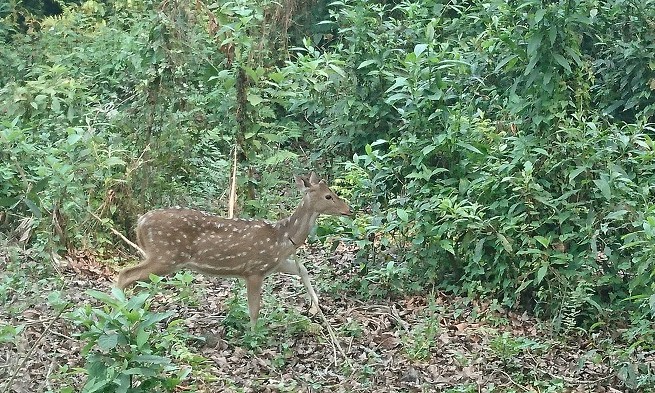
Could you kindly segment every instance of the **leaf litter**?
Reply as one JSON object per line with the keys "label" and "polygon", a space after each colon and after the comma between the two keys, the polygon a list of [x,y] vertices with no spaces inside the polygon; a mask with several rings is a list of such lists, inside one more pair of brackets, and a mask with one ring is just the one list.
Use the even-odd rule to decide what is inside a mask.
{"label": "leaf litter", "polygon": [[[174,319],[182,319],[190,335],[199,338],[188,345],[205,360],[199,370],[177,387],[177,391],[220,392],[286,392],[290,391],[373,392],[536,392],[551,391],[574,392],[637,392],[626,387],[626,365],[614,358],[606,336],[573,334],[563,337],[552,334],[548,324],[527,314],[491,307],[491,302],[454,297],[439,292],[389,299],[363,300],[352,291],[320,291],[321,309],[335,331],[346,358],[335,353],[321,318],[307,314],[308,304],[304,289],[296,278],[275,274],[267,279],[262,309],[263,337],[250,340],[245,310],[238,327],[227,322],[234,303],[245,309],[243,287],[236,280],[195,275],[193,301],[180,302],[166,293],[155,295],[153,305],[155,311],[175,311]],[[78,389],[84,384],[82,346],[76,335],[80,330],[66,318],[55,318],[57,311],[48,303],[48,296],[59,289],[61,298],[76,307],[89,303],[100,306],[84,292],[89,289],[109,290],[115,273],[88,253],[77,253],[66,258],[59,267],[60,280],[47,280],[26,276],[17,289],[12,289],[9,255],[0,251],[0,285],[4,285],[3,305],[0,314],[0,381],[7,381],[15,373],[10,392],[53,392],[70,385]],[[332,283],[356,278],[352,250],[341,247],[329,259],[321,249],[308,249],[303,257],[312,268],[314,285],[325,290]],[[641,364],[655,365],[655,353],[637,353]],[[20,255],[20,268],[36,262],[28,252]],[[19,328],[12,334],[6,333],[10,327]]]}

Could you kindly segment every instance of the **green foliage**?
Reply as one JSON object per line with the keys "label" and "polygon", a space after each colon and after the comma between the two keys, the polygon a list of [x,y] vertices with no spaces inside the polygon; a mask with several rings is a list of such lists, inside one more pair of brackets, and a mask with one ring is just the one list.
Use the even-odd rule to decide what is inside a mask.
{"label": "green foliage", "polygon": [[518,355],[527,352],[537,353],[544,352],[548,349],[548,344],[541,343],[525,337],[515,337],[508,333],[504,332],[490,340],[489,345],[492,351],[506,364],[511,364],[512,360]]}
{"label": "green foliage", "polygon": [[438,346],[438,340],[440,333],[440,323],[441,315],[436,304],[434,294],[429,296],[427,311],[426,309],[424,320],[420,323],[416,325],[402,337],[403,344],[408,355],[411,359],[420,360],[424,361],[429,359]]}
{"label": "green foliage", "polygon": [[[111,295],[98,291],[88,291],[88,295],[103,303],[102,307],[98,308],[88,305],[77,309],[70,314],[71,321],[84,329],[78,336],[86,343],[81,352],[86,359],[85,371],[87,378],[82,392],[123,392],[174,391],[177,385],[188,376],[191,370],[189,366],[179,367],[169,354],[178,359],[187,351],[184,341],[187,336],[180,320],[169,321],[173,314],[172,310],[161,313],[149,311],[151,293],[147,291],[141,292],[128,300],[120,290],[113,289]],[[166,327],[162,330],[159,325],[166,320]]]}
{"label": "green foliage", "polygon": [[15,343],[17,338],[24,329],[25,325],[19,325],[15,326],[7,323],[3,321],[0,325],[0,344],[7,343]]}
{"label": "green foliage", "polygon": [[[0,55],[8,65],[0,70],[0,209],[0,227],[7,236],[45,251],[89,246],[102,254],[117,244],[105,227],[114,225],[129,235],[139,213],[157,206],[181,204],[223,211],[234,148],[239,162],[239,213],[276,218],[294,208],[289,183],[292,174],[310,168],[345,180],[334,188],[361,209],[349,229],[326,219],[316,235],[338,234],[358,246],[358,291],[364,296],[400,295],[440,288],[459,294],[497,298],[503,306],[524,307],[551,318],[563,333],[581,327],[590,331],[613,320],[630,320],[627,336],[644,346],[652,345],[655,298],[653,182],[655,178],[653,117],[655,112],[654,1],[639,2],[574,0],[441,2],[427,1],[379,2],[348,0],[319,4],[316,9],[286,9],[268,1],[201,2],[117,1],[61,2],[61,13],[44,12],[45,2],[0,4]],[[234,303],[225,326],[241,326],[247,315]],[[325,18],[323,22],[286,33],[295,16],[297,21]],[[251,337],[253,348],[266,341],[264,337]],[[103,217],[100,226],[90,212]]]}
{"label": "green foliage", "polygon": [[[645,49],[640,56],[630,56],[609,26],[624,23],[627,17],[616,10],[633,10],[629,17],[646,24],[653,18],[652,8],[612,3],[598,7],[594,1],[522,2],[519,7],[500,1],[442,5],[429,2],[389,4],[355,1],[332,3],[331,22],[339,33],[330,53],[319,53],[307,40],[288,70],[321,77],[299,80],[289,109],[308,116],[318,126],[316,142],[328,157],[336,150],[355,155],[344,176],[353,180],[352,199],[371,213],[355,220],[351,233],[359,240],[364,293],[376,294],[418,291],[434,285],[472,296],[496,296],[507,306],[527,306],[568,325],[640,314],[654,291],[647,281],[653,265],[650,257],[635,258],[628,248],[648,247],[643,224],[650,214],[654,174],[652,128],[641,120],[652,116],[651,78],[653,69]],[[617,51],[641,73],[624,77],[625,70],[605,60],[593,49],[602,42]],[[652,43],[646,30],[631,43],[643,49]],[[620,118],[634,123],[620,123],[607,116],[624,104]],[[618,80],[611,87],[602,84],[601,79]],[[611,88],[613,97],[596,93]]]}

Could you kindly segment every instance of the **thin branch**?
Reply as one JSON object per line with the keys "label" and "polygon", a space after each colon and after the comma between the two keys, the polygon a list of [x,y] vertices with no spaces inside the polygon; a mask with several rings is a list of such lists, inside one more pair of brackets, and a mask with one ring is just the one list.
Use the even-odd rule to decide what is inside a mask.
{"label": "thin branch", "polygon": [[612,378],[616,376],[611,374],[599,378],[595,380],[588,380],[576,379],[552,373],[550,371],[542,370],[544,372],[552,378],[556,379],[560,379],[563,381],[572,385],[595,385],[601,382]]}
{"label": "thin branch", "polygon": [[233,164],[230,189],[229,193],[228,206],[228,218],[233,218],[235,213],[236,201],[236,187],[237,165],[237,149],[238,145],[235,143],[233,158]]}
{"label": "thin branch", "polygon": [[512,378],[508,373],[503,370],[499,370],[500,372],[506,376],[511,383],[522,390],[526,392],[530,392],[533,391],[529,389],[515,381]]}
{"label": "thin branch", "polygon": [[[129,245],[136,249],[141,255],[145,257],[146,255],[144,251],[137,245],[128,239],[121,233],[115,229],[111,226],[107,225],[108,229],[113,233],[118,236],[125,242]],[[105,224],[100,217],[93,212],[89,210],[87,210],[93,217],[97,219],[100,223]]]}
{"label": "thin branch", "polygon": [[61,316],[66,309],[68,309],[69,305],[62,308],[46,327],[39,337],[22,360],[14,371],[10,378],[5,386],[4,393],[9,393],[12,386],[19,372],[24,366],[27,361],[31,356],[35,349],[38,347],[48,331],[50,330],[53,325]]}
{"label": "thin branch", "polygon": [[352,364],[344,351],[341,346],[332,327],[322,311],[320,304],[317,304],[318,312],[327,328],[330,338],[333,351],[334,363],[336,367],[338,364],[337,349],[343,357],[349,367],[352,368]]}

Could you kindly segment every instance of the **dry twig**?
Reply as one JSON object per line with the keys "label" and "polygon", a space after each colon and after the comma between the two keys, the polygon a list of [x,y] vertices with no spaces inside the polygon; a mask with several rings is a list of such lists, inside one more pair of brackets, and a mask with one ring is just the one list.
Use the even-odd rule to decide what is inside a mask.
{"label": "dry twig", "polygon": [[17,376],[19,372],[24,366],[27,361],[31,356],[34,351],[40,344],[43,339],[53,325],[61,316],[66,309],[68,309],[69,305],[64,306],[57,314],[50,322],[30,349],[24,357],[20,362],[12,374],[5,386],[4,393],[9,393]]}
{"label": "dry twig", "polygon": [[[129,245],[136,249],[141,255],[145,257],[146,255],[144,251],[137,245],[128,239],[121,233],[115,229],[111,226],[107,226],[110,231],[121,238],[121,239]],[[105,224],[104,223],[100,217],[93,212],[89,210],[88,211],[89,213],[101,223]]]}

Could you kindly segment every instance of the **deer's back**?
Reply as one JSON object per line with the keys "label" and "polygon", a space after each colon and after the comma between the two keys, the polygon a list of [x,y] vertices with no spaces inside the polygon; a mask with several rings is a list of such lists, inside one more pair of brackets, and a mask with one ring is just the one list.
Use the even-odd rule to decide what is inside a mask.
{"label": "deer's back", "polygon": [[274,224],[259,220],[229,219],[192,209],[175,208],[153,210],[140,217],[137,227],[137,239],[149,258],[156,262],[176,265],[180,268],[187,267],[209,274],[218,275],[244,276],[255,273],[265,274],[273,270],[279,261],[288,257],[296,249],[289,246],[280,235]]}

